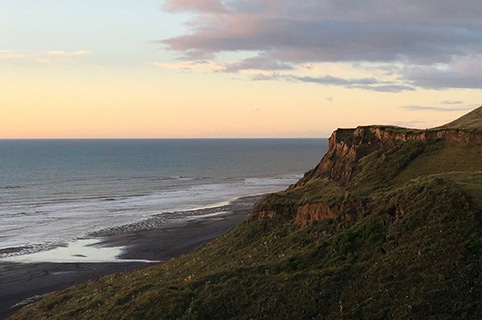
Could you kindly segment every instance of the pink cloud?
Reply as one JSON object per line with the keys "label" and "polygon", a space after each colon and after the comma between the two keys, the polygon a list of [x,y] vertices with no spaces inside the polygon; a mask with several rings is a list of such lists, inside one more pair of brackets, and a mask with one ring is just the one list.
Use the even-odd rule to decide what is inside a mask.
{"label": "pink cloud", "polygon": [[171,12],[186,11],[192,11],[205,12],[218,13],[225,12],[226,9],[220,0],[167,0],[164,5],[164,9]]}
{"label": "pink cloud", "polygon": [[[159,41],[171,50],[177,51],[184,60],[209,59],[213,60],[225,53],[251,53],[252,58],[243,57],[238,61],[223,61],[219,62],[227,66],[226,71],[237,72],[243,70],[285,70],[313,63],[327,63],[340,62],[356,64],[364,62],[381,63],[395,63],[416,68],[411,72],[399,73],[400,78],[410,85],[410,81],[426,84],[425,74],[431,79],[438,72],[437,65],[444,64],[453,66],[456,70],[451,73],[443,72],[444,77],[452,83],[446,86],[455,86],[455,78],[475,79],[472,73],[474,62],[466,62],[467,58],[482,53],[482,7],[478,1],[436,0],[374,0],[366,1],[342,0],[166,0],[165,9],[172,12],[190,11],[196,13],[188,24],[189,30],[183,35]],[[400,88],[384,86],[383,90],[395,90]],[[458,85],[465,85],[468,81],[461,81]],[[476,81],[478,89],[480,82]]]}

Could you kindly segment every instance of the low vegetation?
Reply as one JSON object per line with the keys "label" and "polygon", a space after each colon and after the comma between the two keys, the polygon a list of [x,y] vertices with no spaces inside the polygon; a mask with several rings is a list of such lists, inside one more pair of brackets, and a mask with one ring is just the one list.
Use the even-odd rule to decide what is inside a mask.
{"label": "low vegetation", "polygon": [[460,118],[443,126],[438,128],[450,128],[469,131],[482,131],[482,107],[479,107]]}

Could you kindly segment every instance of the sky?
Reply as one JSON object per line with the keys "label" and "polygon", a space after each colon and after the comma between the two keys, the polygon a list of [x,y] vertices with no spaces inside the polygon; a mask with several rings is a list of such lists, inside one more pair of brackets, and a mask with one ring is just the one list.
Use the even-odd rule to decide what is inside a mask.
{"label": "sky", "polygon": [[155,0],[0,0],[0,139],[41,138],[311,138],[328,137],[335,128],[375,124],[385,124],[419,128],[430,128],[449,122],[482,104],[482,1],[475,0]]}

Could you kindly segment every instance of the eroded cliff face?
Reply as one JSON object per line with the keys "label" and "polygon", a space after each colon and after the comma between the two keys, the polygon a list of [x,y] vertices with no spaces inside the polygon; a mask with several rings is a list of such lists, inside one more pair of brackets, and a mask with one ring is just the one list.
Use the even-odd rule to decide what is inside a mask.
{"label": "eroded cliff face", "polygon": [[392,148],[402,142],[411,141],[428,142],[442,140],[467,144],[482,144],[482,134],[478,133],[461,131],[453,129],[418,131],[401,130],[396,128],[372,127],[359,127],[355,129],[339,129],[334,132],[329,140],[329,150],[318,165],[312,170],[307,173],[300,183],[306,182],[313,178],[319,177],[323,177],[344,183],[351,181],[356,176],[359,160],[371,153],[380,150],[387,150]]}
{"label": "eroded cliff face", "polygon": [[[453,129],[427,130],[411,130],[393,127],[370,126],[372,127],[359,127],[355,129],[337,129],[329,139],[329,149],[318,165],[312,170],[306,173],[302,179],[288,189],[288,192],[297,188],[301,188],[312,179],[323,178],[335,181],[344,185],[354,180],[359,172],[361,159],[374,152],[381,150],[389,150],[407,141],[414,141],[422,143],[441,141],[460,143],[464,145],[482,145],[482,132],[470,132]],[[306,203],[298,202],[294,198],[290,201],[281,203],[268,196],[256,204],[253,209],[252,220],[268,219],[277,216],[294,217],[294,223],[299,226],[303,226],[313,221],[321,221],[327,219],[342,221],[348,221],[355,220],[366,214],[370,209],[368,199],[362,200],[318,201]]]}
{"label": "eroded cliff face", "polygon": [[360,200],[356,201],[350,200],[352,201],[343,201],[328,203],[330,202],[323,201],[312,203],[302,204],[297,207],[295,217],[295,224],[302,227],[314,221],[322,221],[326,219],[335,220],[341,222],[356,220],[365,215],[369,208],[369,206],[367,202]]}
{"label": "eroded cliff face", "polygon": [[367,214],[370,209],[369,201],[363,200],[318,201],[317,202],[296,204],[272,205],[265,199],[263,199],[255,205],[253,209],[252,220],[259,220],[270,219],[276,217],[294,217],[294,224],[298,226],[302,227],[314,221],[322,221],[326,219],[335,220],[339,222],[345,222],[359,219]]}

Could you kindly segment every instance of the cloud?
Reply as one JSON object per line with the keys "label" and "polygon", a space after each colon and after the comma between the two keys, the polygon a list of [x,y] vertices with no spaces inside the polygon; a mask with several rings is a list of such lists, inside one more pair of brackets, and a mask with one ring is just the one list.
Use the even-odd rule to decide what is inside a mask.
{"label": "cloud", "polygon": [[189,11],[200,12],[219,13],[227,11],[221,1],[215,0],[201,0],[203,1],[195,0],[167,0],[164,4],[163,9],[170,12],[176,12]]}
{"label": "cloud", "polygon": [[245,17],[230,16],[203,27],[197,32],[165,40],[162,42],[174,50],[184,52],[204,52],[210,54],[231,51],[261,51],[279,61],[297,63],[320,62],[345,62],[362,61],[383,62],[405,60],[419,63],[446,62],[451,60],[454,55],[464,56],[468,50],[475,52],[482,50],[482,30],[455,29],[443,26],[436,26],[423,24],[411,25],[400,23],[329,21],[304,21],[277,19],[257,19],[249,20]]}
{"label": "cloud", "polygon": [[412,128],[420,126],[420,125],[425,123],[425,121],[418,120],[415,120],[411,121],[404,121],[392,122],[391,124],[396,126],[403,127]]}
{"label": "cloud", "polygon": [[390,92],[395,93],[405,91],[414,91],[415,89],[410,86],[395,84],[393,82],[385,81],[380,81],[373,77],[367,78],[351,78],[347,79],[328,75],[320,77],[299,76],[289,75],[282,75],[275,73],[270,75],[264,74],[257,74],[253,76],[252,80],[260,81],[277,80],[284,80],[296,82],[312,83],[333,86],[339,86],[351,89],[359,89],[382,92]]}
{"label": "cloud", "polygon": [[[203,12],[217,12],[219,7],[232,14],[261,15],[269,17],[291,17],[297,19],[310,19],[364,21],[370,20],[393,21],[401,21],[410,22],[423,20],[430,21],[437,21],[460,22],[479,19],[482,14],[482,9],[477,1],[437,0],[426,0],[422,1],[412,0],[395,0],[391,1],[383,0],[358,1],[350,0],[306,0],[302,1],[276,0],[208,0],[201,1],[192,0],[167,0],[166,6],[172,10],[185,10]],[[195,4],[200,1],[206,4]]]}
{"label": "cloud", "polygon": [[0,61],[15,62],[30,62],[43,64],[58,63],[58,62],[63,63],[74,62],[78,60],[78,58],[92,54],[91,52],[82,50],[69,52],[67,51],[48,51],[40,52],[24,51],[4,50],[0,50]]}
{"label": "cloud", "polygon": [[[163,7],[170,12],[195,12],[187,25],[189,29],[185,34],[160,41],[163,45],[188,60],[212,60],[226,52],[253,52],[259,56],[229,63],[222,61],[226,66],[226,72],[236,72],[244,70],[274,71],[302,67],[307,71],[312,63],[362,63],[369,62],[397,63],[412,68],[401,74],[405,87],[382,86],[379,90],[394,91],[407,89],[413,85],[428,88],[481,88],[482,78],[473,76],[469,71],[453,70],[449,73],[440,72],[438,65],[443,64],[451,66],[476,55],[482,51],[482,6],[478,1],[432,0],[419,1],[413,0],[375,0],[365,1],[343,0],[306,0],[302,1],[282,0],[168,0]],[[443,78],[437,82],[439,75]]]}
{"label": "cloud", "polygon": [[447,65],[437,66],[420,66],[408,67],[403,70],[402,74],[405,78],[410,80],[414,85],[434,89],[459,88],[463,88],[482,89],[482,73],[479,71],[482,70],[482,55],[477,55],[467,58],[458,60]]}
{"label": "cloud", "polygon": [[68,52],[64,51],[47,51],[46,54],[52,56],[70,57],[74,57],[83,56],[90,54],[90,52],[88,51],[81,50],[79,51]]}
{"label": "cloud", "polygon": [[349,87],[358,86],[374,85],[379,83],[377,79],[373,78],[346,79],[331,76],[329,75],[322,77],[310,77],[306,76],[302,77],[288,77],[291,79],[301,82],[315,83],[328,85],[343,86]]}
{"label": "cloud", "polygon": [[181,71],[186,72],[213,72],[222,71],[226,68],[223,66],[211,61],[182,61],[178,63],[168,63],[154,62],[153,65],[157,67],[160,67],[168,69]]}
{"label": "cloud", "polygon": [[447,100],[440,102],[445,105],[458,105],[463,104],[463,101],[458,101]]}
{"label": "cloud", "polygon": [[236,63],[231,63],[226,65],[223,72],[236,72],[244,70],[293,70],[294,68],[290,64],[282,63],[267,56],[257,56],[248,58]]}
{"label": "cloud", "polygon": [[415,91],[415,88],[411,86],[403,85],[382,85],[378,86],[364,87],[359,87],[362,89],[371,90],[381,92],[396,93],[404,91]]}
{"label": "cloud", "polygon": [[471,110],[475,107],[471,106],[467,107],[449,107],[451,108],[443,107],[436,107],[426,106],[414,105],[411,105],[407,106],[402,106],[401,108],[408,111],[425,111],[446,112],[455,112],[462,111]]}

